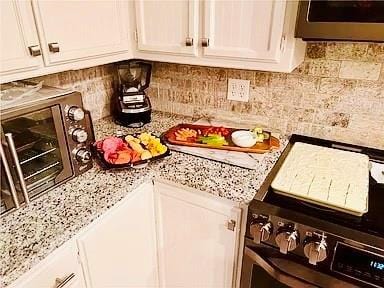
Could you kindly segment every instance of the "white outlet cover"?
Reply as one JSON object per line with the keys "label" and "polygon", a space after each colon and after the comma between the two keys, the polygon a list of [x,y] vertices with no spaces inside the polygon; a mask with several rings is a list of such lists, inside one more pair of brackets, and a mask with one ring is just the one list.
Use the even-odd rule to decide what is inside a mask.
{"label": "white outlet cover", "polygon": [[249,101],[250,80],[233,79],[229,78],[228,80],[227,99],[230,100],[236,101],[247,102]]}

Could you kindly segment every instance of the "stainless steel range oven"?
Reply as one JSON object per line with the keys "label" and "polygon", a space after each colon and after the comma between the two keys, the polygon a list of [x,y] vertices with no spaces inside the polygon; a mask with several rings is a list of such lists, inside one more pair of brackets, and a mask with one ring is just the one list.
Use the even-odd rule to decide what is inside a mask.
{"label": "stainless steel range oven", "polygon": [[[354,287],[384,287],[384,180],[376,180],[378,174],[384,173],[384,151],[375,149],[298,135],[292,135],[289,143],[249,206],[248,211],[247,226],[240,288],[319,287],[341,287],[345,288]],[[281,167],[295,142],[301,142],[324,147],[364,154],[368,156],[371,166],[369,177],[368,211],[360,217],[317,204],[275,193],[271,184]]]}
{"label": "stainless steel range oven", "polygon": [[364,0],[350,1],[346,0],[340,1],[330,0],[300,1],[298,13],[295,36],[307,40],[338,40],[361,41],[371,41],[384,42],[384,1],[380,0]]}
{"label": "stainless steel range oven", "polygon": [[247,240],[244,252],[241,284],[240,288],[286,288],[291,287],[298,288],[331,287],[356,288],[361,286],[347,282],[325,273],[320,272],[315,269],[307,267],[305,265],[298,263],[298,261],[282,255],[279,251],[267,245],[257,245],[249,240]]}
{"label": "stainless steel range oven", "polygon": [[92,167],[91,155],[89,151],[89,145],[94,139],[90,114],[84,110],[80,93],[45,86],[38,88],[29,84],[17,83],[19,84],[3,85],[1,93],[1,143],[0,147],[1,165],[1,214],[17,209],[22,205],[28,204],[31,199],[85,171]]}

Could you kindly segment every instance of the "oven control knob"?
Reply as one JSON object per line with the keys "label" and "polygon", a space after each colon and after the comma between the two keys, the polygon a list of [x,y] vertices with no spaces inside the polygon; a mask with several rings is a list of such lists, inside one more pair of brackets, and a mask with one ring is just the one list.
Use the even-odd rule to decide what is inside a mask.
{"label": "oven control knob", "polygon": [[91,161],[92,155],[90,151],[85,148],[80,148],[76,150],[75,151],[75,156],[76,160],[83,164],[86,164]]}
{"label": "oven control knob", "polygon": [[72,139],[78,143],[82,143],[84,142],[88,139],[88,135],[86,131],[82,128],[75,128],[71,133]]}
{"label": "oven control knob", "polygon": [[286,254],[290,251],[293,251],[299,244],[299,235],[298,231],[290,227],[287,227],[283,226],[278,229],[276,235],[275,240],[280,249],[280,253]]}
{"label": "oven control knob", "polygon": [[75,106],[71,106],[73,107],[70,107],[67,114],[70,120],[75,121],[79,121],[84,119],[85,115],[84,110],[82,108]]}
{"label": "oven control knob", "polygon": [[257,243],[255,244],[260,244],[262,240],[263,241],[267,241],[272,233],[273,231],[273,227],[271,222],[265,221],[261,221],[263,220],[258,221],[258,219],[254,219],[256,220],[252,222],[250,226],[250,232],[253,238],[253,242]]}
{"label": "oven control knob", "polygon": [[327,244],[324,236],[315,236],[313,237],[307,237],[304,241],[304,253],[305,255],[308,259],[310,264],[315,265],[319,262],[324,261],[327,257]]}

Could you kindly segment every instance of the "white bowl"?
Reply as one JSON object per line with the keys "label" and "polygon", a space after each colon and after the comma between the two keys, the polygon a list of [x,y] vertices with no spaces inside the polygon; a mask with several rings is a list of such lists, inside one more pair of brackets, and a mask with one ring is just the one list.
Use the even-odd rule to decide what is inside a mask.
{"label": "white bowl", "polygon": [[251,132],[246,130],[240,130],[232,133],[231,136],[233,143],[237,146],[246,148],[251,147],[255,145],[257,141],[257,139],[254,133]]}

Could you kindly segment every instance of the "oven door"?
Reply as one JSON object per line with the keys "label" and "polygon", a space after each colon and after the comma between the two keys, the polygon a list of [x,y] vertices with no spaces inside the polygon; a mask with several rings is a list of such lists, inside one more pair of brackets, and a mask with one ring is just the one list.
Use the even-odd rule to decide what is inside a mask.
{"label": "oven door", "polygon": [[311,40],[319,39],[330,40],[343,40],[366,41],[371,41],[384,42],[384,1],[371,0],[359,1],[323,1],[300,1],[296,26],[295,37]]}
{"label": "oven door", "polygon": [[6,114],[1,121],[1,135],[3,156],[2,159],[2,165],[6,164],[9,169],[12,179],[8,178],[6,168],[2,174],[2,178],[8,181],[2,181],[1,186],[2,213],[7,211],[15,207],[15,198],[10,187],[14,187],[16,191],[19,204],[28,203],[30,199],[36,196],[59,183],[71,177],[73,173],[67,146],[67,141],[62,120],[60,105],[55,105],[50,107],[44,107],[32,112],[28,109],[19,110]]}
{"label": "oven door", "polygon": [[244,251],[240,288],[285,288],[289,287],[302,288],[325,287],[341,287],[346,288],[359,287],[340,280],[302,265],[291,260],[286,257],[274,248],[266,246],[245,246]]}

